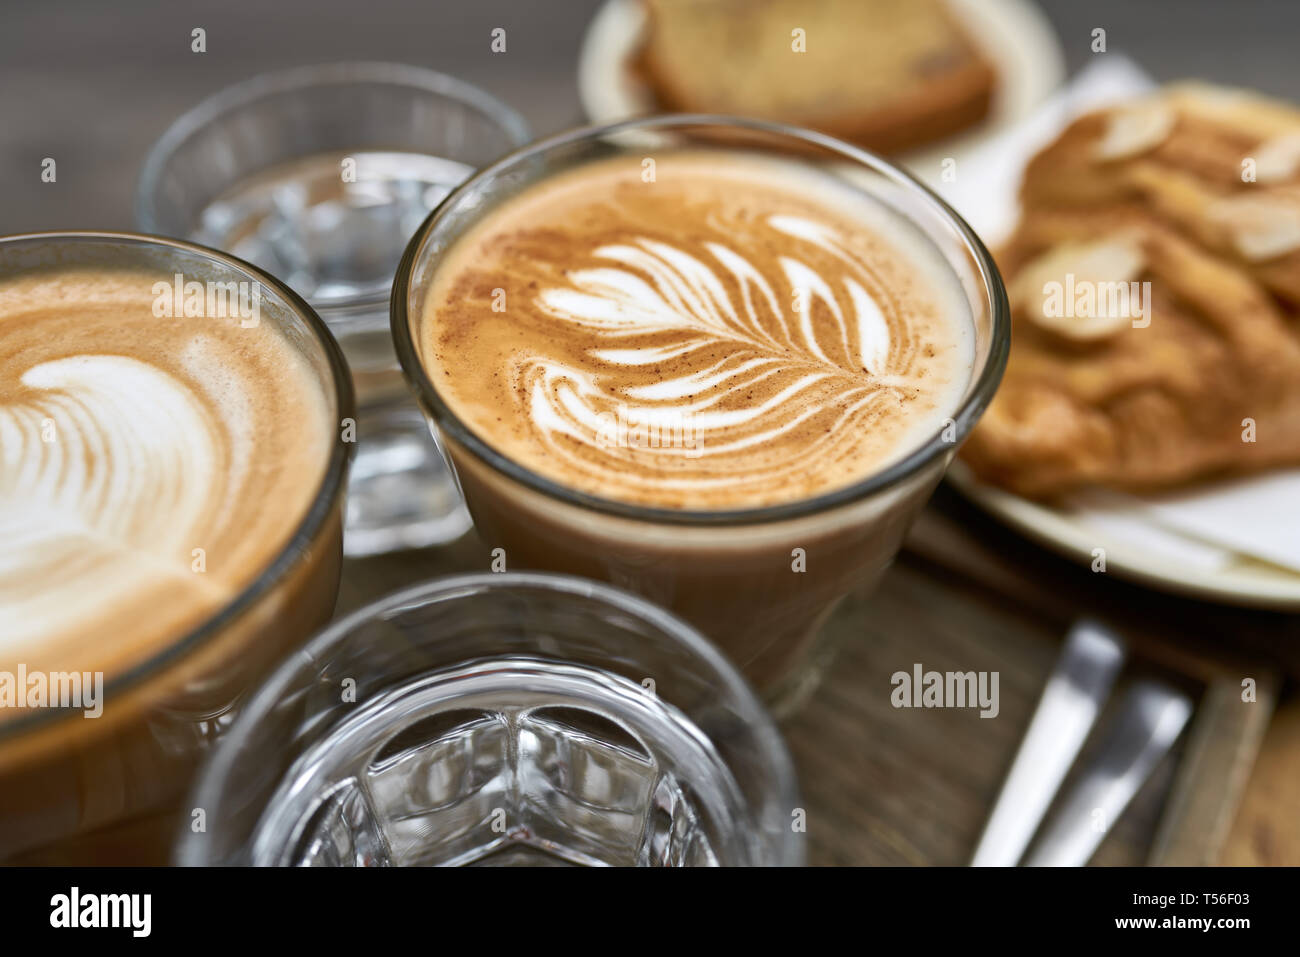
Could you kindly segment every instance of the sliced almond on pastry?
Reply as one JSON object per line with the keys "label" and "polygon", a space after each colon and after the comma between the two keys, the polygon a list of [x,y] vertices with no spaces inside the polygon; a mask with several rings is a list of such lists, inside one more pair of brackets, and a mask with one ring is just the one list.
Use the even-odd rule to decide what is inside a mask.
{"label": "sliced almond on pastry", "polygon": [[1208,214],[1211,220],[1226,231],[1236,251],[1244,258],[1252,262],[1266,261],[1300,249],[1300,197],[1272,191],[1268,193],[1238,195],[1216,201],[1210,208]]}
{"label": "sliced almond on pastry", "polygon": [[1219,86],[1197,81],[1185,81],[1164,87],[1164,97],[1179,114],[1200,119],[1206,122],[1257,140],[1268,140],[1286,135],[1296,130],[1297,116],[1294,106],[1249,90]]}
{"label": "sliced almond on pastry", "polygon": [[1170,134],[1176,122],[1176,114],[1173,108],[1161,100],[1154,98],[1111,110],[1107,116],[1107,124],[1102,136],[1093,149],[1093,159],[1105,162],[1130,158],[1146,152],[1161,144]]}
{"label": "sliced almond on pastry", "polygon": [[1136,305],[1131,302],[1132,284],[1146,267],[1146,257],[1136,236],[1115,234],[1096,242],[1061,244],[1023,267],[1012,283],[1009,292],[1013,307],[1040,327],[1064,338],[1080,342],[1098,341],[1111,336],[1130,325],[1137,312]]}
{"label": "sliced almond on pastry", "polygon": [[1256,163],[1256,181],[1262,183],[1284,182],[1293,178],[1300,170],[1300,131],[1275,137],[1262,143],[1256,150],[1254,156]]}

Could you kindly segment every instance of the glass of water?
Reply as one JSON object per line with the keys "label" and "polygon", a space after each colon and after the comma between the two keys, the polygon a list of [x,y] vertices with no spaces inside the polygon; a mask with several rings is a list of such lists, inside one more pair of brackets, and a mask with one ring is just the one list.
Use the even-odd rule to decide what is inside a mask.
{"label": "glass of water", "polygon": [[394,594],[335,623],[282,665],[243,710],[199,777],[177,859],[185,865],[611,865],[626,866],[795,865],[803,862],[802,820],[791,761],[772,721],[738,673],[700,634],[667,612],[626,592],[582,579],[538,572],[446,577]]}
{"label": "glass of water", "polygon": [[358,400],[357,447],[348,496],[345,550],[352,556],[448,542],[467,530],[471,523],[440,453],[400,376],[388,329],[388,299],[394,272],[406,243],[432,208],[477,168],[527,142],[528,127],[517,113],[480,89],[436,71],[389,63],[341,63],[269,73],[218,92],[178,119],[152,148],[141,174],[135,216],[143,231],[182,238],[224,250],[271,272],[308,300],[340,341],[352,372]]}

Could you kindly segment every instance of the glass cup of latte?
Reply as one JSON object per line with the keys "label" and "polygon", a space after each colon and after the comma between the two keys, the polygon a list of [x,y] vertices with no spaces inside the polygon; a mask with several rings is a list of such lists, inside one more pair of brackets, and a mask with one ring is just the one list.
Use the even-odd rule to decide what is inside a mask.
{"label": "glass cup of latte", "polygon": [[400,375],[388,330],[388,302],[393,274],[405,244],[432,208],[477,168],[528,141],[527,125],[515,111],[480,89],[455,78],[425,69],[392,63],[339,63],[295,68],[259,76],[220,91],[175,121],[151,150],[141,174],[135,218],[143,231],[184,238],[227,251],[275,274],[311,303],[339,340],[351,369],[358,401],[357,450],[348,493],[345,545],[348,555],[364,555],[449,542],[467,531],[470,520],[426,426]]}
{"label": "glass cup of latte", "polygon": [[0,238],[0,585],[0,860],[36,862],[160,862],[166,859],[181,800],[203,753],[228,724],[241,697],[281,657],[325,622],[333,611],[341,560],[342,502],[350,446],[340,425],[355,415],[350,379],[337,344],[311,308],[282,282],[225,254],[187,243],[127,233],[33,233]]}
{"label": "glass cup of latte", "polygon": [[770,717],[732,666],[710,643],[683,622],[640,598],[589,580],[539,573],[480,573],[439,579],[393,594],[334,623],[284,663],[250,699],[204,769],[190,801],[203,826],[183,826],[176,856],[181,864],[349,866],[432,865],[610,865],[633,866],[798,865],[804,856],[792,763]]}
{"label": "glass cup of latte", "polygon": [[399,358],[452,464],[478,529],[502,566],[563,571],[610,581],[674,610],[718,644],[780,714],[808,694],[833,650],[819,632],[839,600],[879,579],[955,452],[990,400],[1006,363],[1010,328],[1005,290],[988,251],[956,213],[914,179],[869,153],[816,133],[755,121],[703,116],[663,116],[570,132],[542,140],[488,167],[453,192],[428,218],[406,250],[393,288],[392,329]]}

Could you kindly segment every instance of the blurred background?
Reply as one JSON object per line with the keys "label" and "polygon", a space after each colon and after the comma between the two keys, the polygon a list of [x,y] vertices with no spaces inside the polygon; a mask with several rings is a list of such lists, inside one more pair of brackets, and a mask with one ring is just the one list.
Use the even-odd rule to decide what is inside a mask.
{"label": "blurred background", "polygon": [[[279,0],[195,0],[185,3],[136,0],[9,1],[0,6],[0,232],[69,228],[132,228],[131,203],[137,175],[149,146],[178,115],[215,91],[254,74],[287,66],[343,59],[385,59],[417,64],[453,74],[484,87],[520,111],[539,135],[584,122],[575,69],[584,32],[601,0],[420,0]],[[1158,81],[1191,76],[1245,86],[1300,100],[1295,41],[1300,32],[1300,4],[1290,0],[1043,0],[1041,5],[1058,34],[1071,74],[1091,61],[1091,30],[1105,28],[1110,51],[1130,54]],[[50,155],[58,161],[58,185],[40,184],[40,161]],[[207,53],[191,53],[190,33],[196,26],[207,30]],[[490,52],[491,31],[500,26],[508,32],[506,53]]]}

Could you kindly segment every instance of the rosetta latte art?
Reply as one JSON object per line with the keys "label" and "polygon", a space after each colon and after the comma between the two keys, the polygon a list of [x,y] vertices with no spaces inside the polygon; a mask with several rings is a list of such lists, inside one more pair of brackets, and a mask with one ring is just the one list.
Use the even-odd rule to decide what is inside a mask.
{"label": "rosetta latte art", "polygon": [[[536,301],[548,316],[584,327],[609,344],[587,350],[594,371],[589,372],[543,357],[520,358],[515,371],[528,398],[528,418],[549,452],[601,482],[700,489],[776,484],[807,466],[805,459],[829,456],[884,409],[901,406],[911,394],[908,371],[915,347],[890,300],[879,301],[867,290],[880,284],[826,227],[797,217],[770,217],[767,225],[778,233],[818,246],[843,267],[843,276],[828,278],[794,256],[779,257],[783,283],[769,282],[742,253],[718,243],[705,244],[712,263],[666,244],[647,239],[595,249],[594,257],[621,265],[570,272],[568,286],[543,290]],[[803,447],[800,456],[756,473],[747,452],[777,442],[816,419],[827,422]],[[609,423],[622,420],[633,435],[660,439],[639,472],[625,467],[637,451],[610,440]],[[626,384],[626,371],[660,367],[671,361],[680,372],[638,385]],[[635,348],[635,339],[657,333],[668,340],[651,347]],[[694,353],[717,354],[721,345],[726,353],[718,361],[690,362]],[[814,329],[811,318],[819,303],[827,316]],[[761,390],[761,402],[742,399]],[[592,440],[606,455],[591,455]]]}
{"label": "rosetta latte art", "polygon": [[[553,206],[543,200],[506,203],[451,256],[446,292],[491,284],[493,258],[514,284],[506,290],[509,307],[497,318],[472,295],[455,304],[433,297],[434,350],[445,362],[438,378],[456,409],[505,454],[571,487],[635,502],[690,507],[739,507],[769,504],[850,483],[906,446],[909,436],[937,433],[950,392],[966,383],[959,338],[949,331],[943,282],[860,224],[771,178],[733,183],[680,159],[661,163],[659,181],[651,186],[591,174]],[[493,375],[479,385],[476,369]]]}

